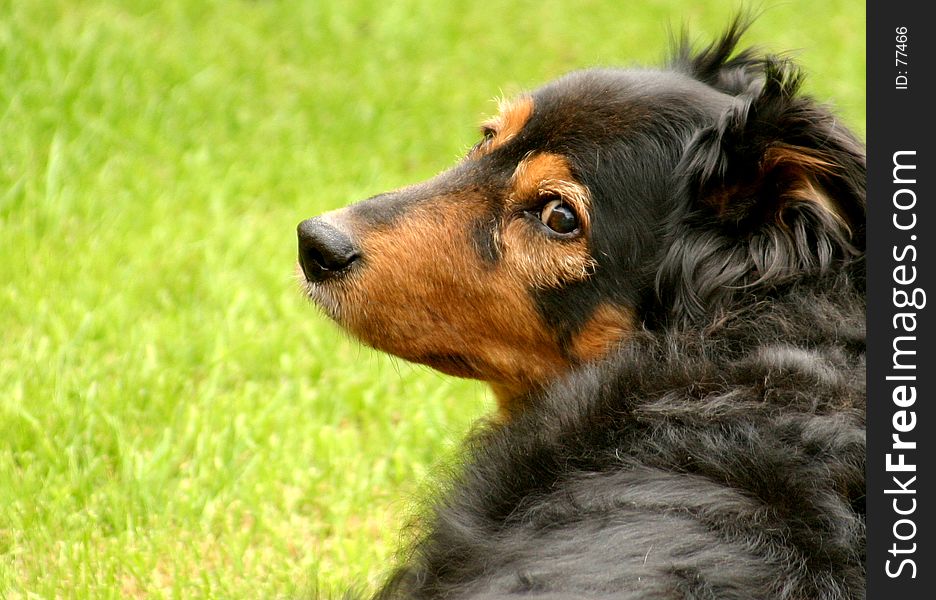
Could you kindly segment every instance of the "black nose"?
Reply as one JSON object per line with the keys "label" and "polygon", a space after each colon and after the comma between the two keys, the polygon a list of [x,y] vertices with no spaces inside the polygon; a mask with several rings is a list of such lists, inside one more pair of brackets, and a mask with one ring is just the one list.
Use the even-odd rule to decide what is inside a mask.
{"label": "black nose", "polygon": [[356,260],[360,257],[360,252],[349,235],[319,218],[313,218],[302,222],[297,226],[299,262],[308,281],[321,281],[344,272]]}

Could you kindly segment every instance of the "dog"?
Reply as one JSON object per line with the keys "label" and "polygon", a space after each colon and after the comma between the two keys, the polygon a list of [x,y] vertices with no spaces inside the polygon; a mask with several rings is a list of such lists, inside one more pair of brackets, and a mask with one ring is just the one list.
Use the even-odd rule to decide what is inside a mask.
{"label": "dog", "polygon": [[509,102],[481,128],[481,139],[456,166],[432,179],[303,222],[298,226],[299,266],[305,292],[333,320],[369,346],[449,374],[489,382],[497,399],[498,415],[469,435],[460,467],[431,503],[414,545],[375,596],[379,598],[864,598],[865,585],[865,149],[828,109],[801,93],[801,72],[789,59],[737,48],[747,21],[739,17],[711,44],[695,51],[684,36],[675,41],[669,64],[659,69],[593,69],[575,72]]}

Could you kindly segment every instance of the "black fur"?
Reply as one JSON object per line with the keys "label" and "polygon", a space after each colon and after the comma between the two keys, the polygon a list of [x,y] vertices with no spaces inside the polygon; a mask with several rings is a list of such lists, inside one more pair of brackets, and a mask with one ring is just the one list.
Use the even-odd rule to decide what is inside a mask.
{"label": "black fur", "polygon": [[[467,441],[464,462],[432,504],[415,544],[378,598],[742,598],[831,599],[864,597],[864,494],[864,272],[865,167],[863,146],[822,107],[800,93],[800,72],[787,60],[734,49],[744,26],[736,22],[720,40],[698,53],[680,41],[667,71],[588,71],[568,76],[535,92],[534,115],[513,143],[452,175],[482,168],[494,173],[536,148],[564,154],[592,195],[594,228],[589,246],[598,263],[595,277],[566,288],[535,291],[543,315],[558,315],[559,336],[571,337],[595,305],[609,301],[638,308],[643,328],[605,360],[583,366],[530,399],[530,408],[506,424],[482,425]],[[481,222],[473,236],[485,261],[497,261],[497,251]]]}
{"label": "black fur", "polygon": [[379,598],[495,598],[511,596],[553,598],[860,598],[864,589],[864,300],[854,283],[861,275],[844,272],[824,278],[802,279],[768,301],[734,311],[706,331],[645,332],[612,358],[578,371],[544,393],[538,406],[506,425],[482,428],[468,441],[468,461],[440,497],[409,563],[380,591]]}

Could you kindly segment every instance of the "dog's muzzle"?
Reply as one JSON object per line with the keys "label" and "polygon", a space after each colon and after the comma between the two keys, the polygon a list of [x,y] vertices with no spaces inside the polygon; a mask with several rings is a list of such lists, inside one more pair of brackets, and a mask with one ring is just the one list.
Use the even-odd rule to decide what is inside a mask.
{"label": "dog's muzzle", "polygon": [[350,236],[333,225],[317,217],[302,222],[297,226],[298,244],[298,259],[307,280],[311,282],[320,282],[347,272],[354,262],[360,258],[361,253]]}

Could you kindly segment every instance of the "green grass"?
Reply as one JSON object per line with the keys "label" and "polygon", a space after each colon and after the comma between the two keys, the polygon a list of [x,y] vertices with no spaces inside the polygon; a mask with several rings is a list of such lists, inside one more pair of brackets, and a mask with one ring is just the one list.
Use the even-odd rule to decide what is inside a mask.
{"label": "green grass", "polygon": [[[270,0],[160,1],[0,0],[0,598],[253,598],[297,595],[315,586],[334,592],[347,582],[373,586],[398,545],[400,528],[428,473],[452,450],[472,420],[492,406],[481,385],[444,377],[364,350],[339,332],[301,298],[294,280],[294,225],[308,216],[435,173],[448,165],[472,143],[479,118],[495,110],[491,98],[529,88],[572,69],[597,64],[654,63],[663,53],[667,24],[689,23],[701,40],[720,29],[731,11],[724,1],[579,2],[279,1]],[[769,8],[747,39],[778,51],[798,47],[813,95],[836,104],[854,129],[864,132],[864,2],[791,0]]]}

